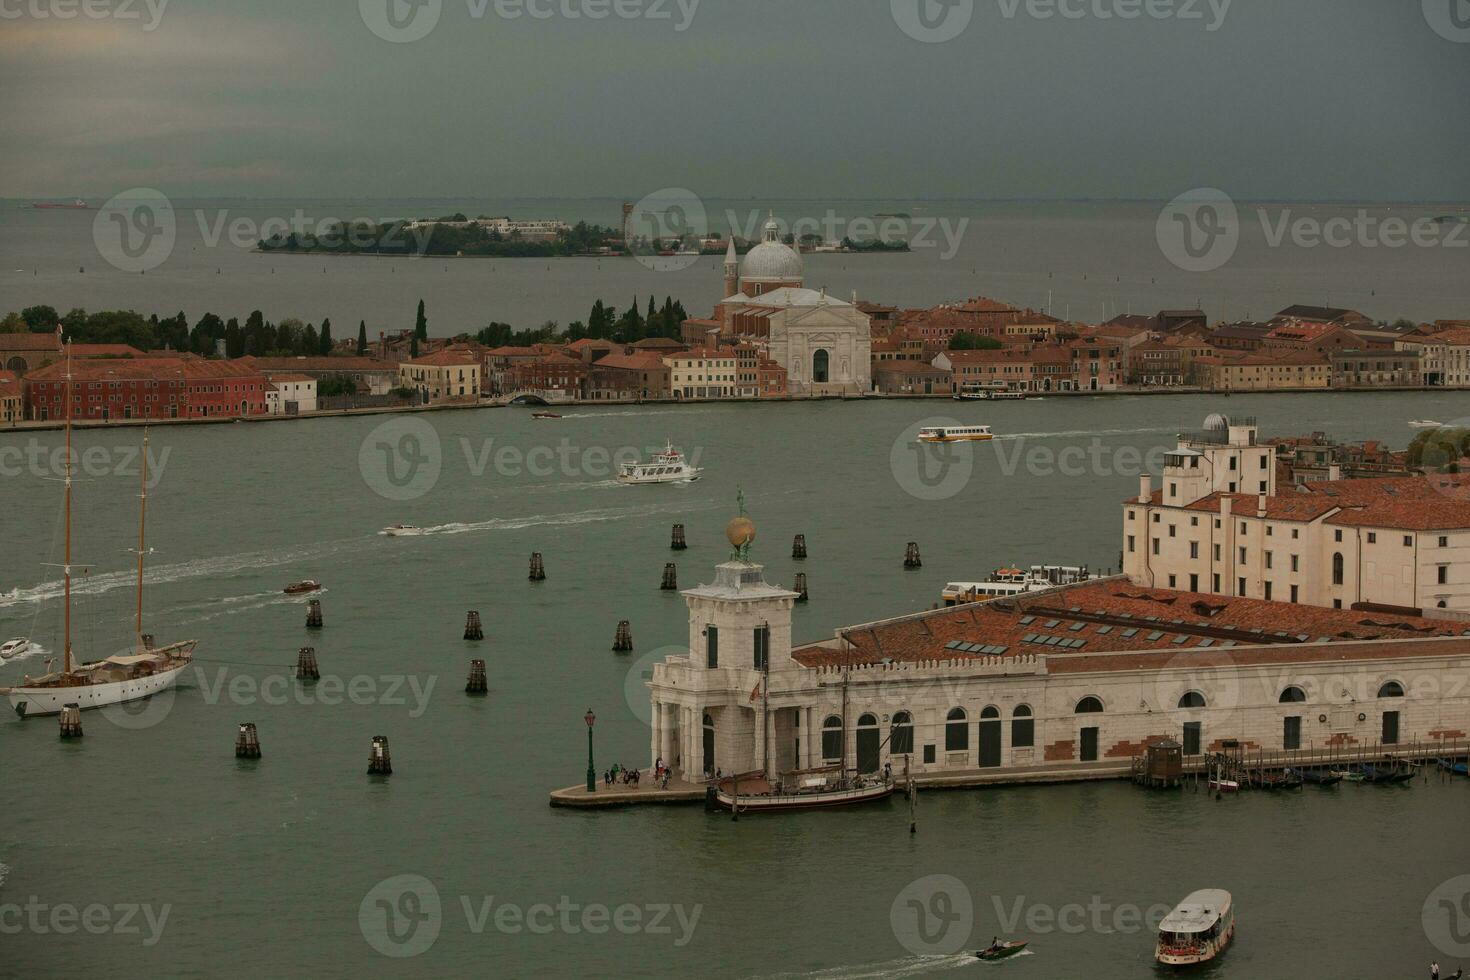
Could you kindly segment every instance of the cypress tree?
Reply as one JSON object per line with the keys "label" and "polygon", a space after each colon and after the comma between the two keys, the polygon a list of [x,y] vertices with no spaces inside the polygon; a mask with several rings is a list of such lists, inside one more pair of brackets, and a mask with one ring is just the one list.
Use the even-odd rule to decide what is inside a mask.
{"label": "cypress tree", "polygon": [[331,333],[330,318],[325,318],[320,332],[319,341],[319,351],[321,355],[326,356],[331,354],[333,349],[333,341]]}
{"label": "cypress tree", "polygon": [[357,344],[357,352],[359,356],[366,356],[368,349],[365,321],[360,321]]}
{"label": "cypress tree", "polygon": [[428,340],[427,328],[427,324],[424,301],[421,298],[418,303],[414,337],[420,340]]}

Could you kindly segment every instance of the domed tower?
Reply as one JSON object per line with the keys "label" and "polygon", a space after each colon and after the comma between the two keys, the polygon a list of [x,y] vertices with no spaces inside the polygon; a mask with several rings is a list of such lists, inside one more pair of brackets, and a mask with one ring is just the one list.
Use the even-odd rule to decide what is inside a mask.
{"label": "domed tower", "polygon": [[741,292],[753,297],[785,287],[801,288],[804,284],[804,263],[798,249],[784,244],[780,239],[779,225],[772,215],[764,226],[763,241],[749,251],[740,265]]}

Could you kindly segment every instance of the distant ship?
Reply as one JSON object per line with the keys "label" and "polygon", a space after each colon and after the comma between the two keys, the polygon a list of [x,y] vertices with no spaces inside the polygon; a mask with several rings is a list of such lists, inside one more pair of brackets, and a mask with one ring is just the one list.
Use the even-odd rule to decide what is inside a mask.
{"label": "distant ship", "polygon": [[92,206],[80,198],[77,198],[68,203],[43,203],[33,202],[30,206],[34,209],[57,209],[80,210],[92,210]]}

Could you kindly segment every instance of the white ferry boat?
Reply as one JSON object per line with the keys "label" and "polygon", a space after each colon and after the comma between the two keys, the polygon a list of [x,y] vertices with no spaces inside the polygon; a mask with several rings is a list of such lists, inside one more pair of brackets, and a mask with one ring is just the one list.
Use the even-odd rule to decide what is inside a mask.
{"label": "white ferry boat", "polygon": [[1027,569],[1012,567],[996,569],[985,581],[960,581],[947,583],[941,593],[944,604],[948,606],[1000,597],[1040,591],[1058,586],[1075,584],[1102,577],[1085,566],[1034,565]]}
{"label": "white ferry boat", "polygon": [[994,438],[990,426],[985,425],[977,426],[942,426],[921,428],[917,440],[921,443],[945,443],[963,441],[987,441]]}
{"label": "white ferry boat", "polygon": [[653,455],[650,461],[625,464],[620,468],[616,478],[619,483],[631,485],[638,484],[653,484],[677,482],[692,482],[698,479],[703,470],[689,464],[681,453],[668,442],[665,449]]}
{"label": "white ferry boat", "polygon": [[1007,389],[1006,382],[965,382],[955,392],[953,396],[955,400],[968,401],[991,400],[1023,400],[1028,397],[1026,392]]}
{"label": "white ferry boat", "polygon": [[1235,923],[1231,894],[1220,889],[1202,889],[1187,896],[1161,923],[1155,957],[1159,963],[1172,966],[1193,965],[1210,961],[1222,954],[1234,935]]}

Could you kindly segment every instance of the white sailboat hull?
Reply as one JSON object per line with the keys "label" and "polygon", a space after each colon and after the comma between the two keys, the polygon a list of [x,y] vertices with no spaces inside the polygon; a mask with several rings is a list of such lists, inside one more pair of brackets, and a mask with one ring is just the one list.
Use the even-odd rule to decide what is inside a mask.
{"label": "white sailboat hull", "polygon": [[58,714],[66,704],[76,704],[83,710],[98,708],[147,698],[172,686],[187,664],[179,664],[174,667],[141,677],[120,681],[72,687],[44,688],[11,688],[7,693],[12,708],[23,718]]}

